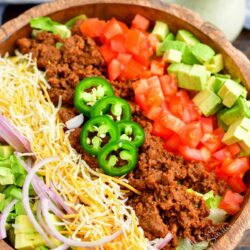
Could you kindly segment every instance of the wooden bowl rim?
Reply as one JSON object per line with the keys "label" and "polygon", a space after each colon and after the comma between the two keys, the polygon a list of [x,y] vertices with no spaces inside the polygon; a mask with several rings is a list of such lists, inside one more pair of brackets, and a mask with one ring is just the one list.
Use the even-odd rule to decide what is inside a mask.
{"label": "wooden bowl rim", "polygon": [[[58,0],[51,2],[36,6],[28,10],[16,18],[13,19],[4,24],[0,29],[0,45],[8,41],[8,40],[15,32],[28,24],[30,19],[39,16],[46,16],[73,7],[87,5],[103,4],[132,5],[149,8],[164,12],[176,18],[180,19],[190,25],[215,43],[220,47],[225,49],[225,53],[231,58],[238,69],[239,78],[240,77],[250,93],[250,62],[245,55],[234,47],[226,38],[223,32],[210,23],[205,21],[197,14],[190,10],[175,4],[169,4],[165,3],[160,0],[149,1],[147,0],[71,0]],[[229,250],[235,247],[243,236],[244,231],[250,228],[250,217],[249,213],[250,209],[250,192],[249,188],[241,212],[236,220],[227,232],[220,238],[216,242],[211,248],[216,250],[227,249]],[[13,249],[4,241],[0,241],[0,249],[4,249],[8,250]]]}

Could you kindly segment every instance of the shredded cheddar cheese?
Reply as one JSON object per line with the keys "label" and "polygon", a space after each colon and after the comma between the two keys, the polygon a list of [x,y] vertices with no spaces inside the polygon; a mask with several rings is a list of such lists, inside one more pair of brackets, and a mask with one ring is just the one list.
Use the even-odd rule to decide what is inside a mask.
{"label": "shredded cheddar cheese", "polygon": [[[68,138],[70,131],[64,133],[63,129],[64,125],[59,120],[58,113],[61,103],[56,108],[51,102],[47,91],[50,87],[46,81],[44,73],[38,70],[36,64],[32,59],[30,55],[22,55],[18,54],[17,56],[0,58],[0,112],[10,119],[20,132],[30,141],[32,149],[38,161],[45,158],[53,156],[59,156],[61,161],[44,166],[40,173],[44,178],[47,185],[53,185],[60,196],[64,199],[66,204],[75,210],[76,214],[65,214],[64,221],[60,223],[62,227],[61,233],[66,236],[75,239],[87,241],[91,241],[99,239],[123,228],[123,234],[113,241],[98,249],[118,250],[149,249],[154,249],[149,242],[144,236],[143,231],[138,225],[138,220],[133,209],[126,205],[126,198],[129,190],[139,194],[141,193],[129,185],[126,179],[122,178],[114,178],[95,171],[82,160],[80,155],[71,147]],[[121,189],[122,185],[126,190]]]}

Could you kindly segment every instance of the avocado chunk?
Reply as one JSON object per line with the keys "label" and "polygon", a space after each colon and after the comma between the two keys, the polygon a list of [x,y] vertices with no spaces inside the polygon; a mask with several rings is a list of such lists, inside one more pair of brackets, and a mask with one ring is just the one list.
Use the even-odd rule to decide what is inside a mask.
{"label": "avocado chunk", "polygon": [[232,144],[245,140],[246,137],[247,139],[247,134],[249,133],[250,127],[250,119],[245,117],[243,117],[230,125],[222,140],[224,143],[229,145]]}
{"label": "avocado chunk", "polygon": [[[0,145],[0,161],[1,161],[8,159],[14,152],[14,149],[12,147],[5,145]],[[0,166],[1,166],[1,162],[0,162]]]}
{"label": "avocado chunk", "polygon": [[208,89],[205,89],[197,94],[193,99],[194,103],[198,106],[202,113],[206,116],[208,116],[216,113],[221,106],[221,100],[215,93]]}
{"label": "avocado chunk", "polygon": [[182,53],[184,53],[184,51],[187,45],[183,42],[170,40],[164,40],[164,42],[160,44],[158,49],[157,50],[157,55],[161,55],[165,53],[164,52],[171,49],[179,51]]}
{"label": "avocado chunk", "polygon": [[227,79],[216,76],[212,76],[208,79],[207,84],[207,88],[208,88],[214,92],[217,93],[221,87],[222,87],[226,80]]}
{"label": "avocado chunk", "polygon": [[158,43],[156,47],[156,55],[158,56],[163,55],[164,51],[165,44],[169,41],[174,41],[175,39],[175,37],[173,33],[168,33],[168,34],[165,39],[161,42]]}
{"label": "avocado chunk", "polygon": [[200,64],[200,63],[192,53],[190,47],[186,46],[184,51],[182,55],[182,61],[183,63],[192,65],[196,64]]}
{"label": "avocado chunk", "polygon": [[2,193],[0,193],[0,202],[1,202],[5,199],[6,195]]}
{"label": "avocado chunk", "polygon": [[220,117],[223,122],[227,125],[229,125],[240,119],[244,117],[250,118],[250,110],[247,104],[247,100],[242,97],[239,97],[234,106],[229,109],[225,109],[223,113],[221,113]]}
{"label": "avocado chunk", "polygon": [[203,65],[199,65],[195,64],[196,65],[193,65],[189,76],[190,80],[190,85],[193,87],[190,89],[197,90],[203,90],[205,89],[208,78],[208,73]]}
{"label": "avocado chunk", "polygon": [[215,51],[210,47],[209,46],[202,43],[196,43],[191,49],[192,54],[196,57],[199,62],[203,64],[204,63],[211,60],[215,54]]}
{"label": "avocado chunk", "polygon": [[223,56],[221,54],[217,54],[204,64],[207,70],[211,72],[212,73],[217,73],[221,71],[221,69],[222,71],[224,67]]}
{"label": "avocado chunk", "polygon": [[182,53],[180,51],[172,49],[171,49],[169,50],[168,50],[164,53],[163,58],[164,61],[167,62],[173,63],[177,63],[181,62],[182,57]]}
{"label": "avocado chunk", "polygon": [[14,175],[12,173],[10,168],[2,167],[0,169],[0,185],[9,185],[14,184]]}
{"label": "avocado chunk", "polygon": [[14,231],[15,235],[18,234],[31,234],[36,233],[36,230],[34,228],[27,215],[18,215],[15,220],[15,229]]}
{"label": "avocado chunk", "polygon": [[165,37],[166,37],[169,32],[169,29],[167,24],[163,22],[159,21],[157,21],[156,20],[155,25],[153,29],[152,34],[156,35],[159,39],[161,41],[163,41]]}
{"label": "avocado chunk", "polygon": [[192,33],[186,30],[178,30],[176,38],[178,40],[184,42],[189,46],[192,46],[200,42]]}
{"label": "avocado chunk", "polygon": [[223,100],[223,104],[227,107],[229,108],[233,106],[239,97],[240,96],[241,96],[245,97],[247,93],[246,89],[242,86],[236,82],[230,79],[229,79],[224,82],[223,86],[219,89],[218,94],[221,98]]}
{"label": "avocado chunk", "polygon": [[249,130],[243,140],[239,142],[239,146],[241,147],[245,154],[249,155],[250,153],[250,132]]}
{"label": "avocado chunk", "polygon": [[40,234],[38,233],[32,233],[24,234],[26,233],[15,234],[15,247],[16,249],[25,250],[32,250],[40,246],[44,246],[46,244],[44,240]]}

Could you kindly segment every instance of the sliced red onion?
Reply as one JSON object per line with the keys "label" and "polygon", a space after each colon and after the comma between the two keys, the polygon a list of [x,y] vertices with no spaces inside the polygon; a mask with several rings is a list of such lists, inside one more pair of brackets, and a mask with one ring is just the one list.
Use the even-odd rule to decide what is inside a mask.
{"label": "sliced red onion", "polygon": [[167,244],[168,243],[170,242],[173,237],[174,236],[170,233],[166,233],[168,234],[162,239],[161,238],[161,242],[160,240],[159,243],[155,245],[156,249],[160,250],[160,249],[164,248]]}
{"label": "sliced red onion", "polygon": [[13,207],[17,202],[19,200],[15,199],[7,205],[3,211],[0,217],[0,240],[1,240],[7,237],[6,228],[5,229],[7,219],[9,214],[11,211]]}
{"label": "sliced red onion", "polygon": [[[49,187],[40,179],[39,179],[37,175],[35,175],[32,180],[32,184],[36,192],[39,196],[39,197],[43,196],[44,192],[54,201],[57,206],[65,210],[68,214],[72,214],[75,213],[72,209],[67,206],[63,200],[52,188],[53,187]],[[32,170],[31,169],[29,165],[24,162],[21,158],[18,153],[15,153],[16,156],[19,162],[21,163],[28,173]],[[60,217],[60,216],[57,212],[57,216]]]}
{"label": "sliced red onion", "polygon": [[0,135],[0,142],[4,142],[4,140]]}
{"label": "sliced red onion", "polygon": [[31,147],[29,142],[14,126],[7,118],[0,114],[0,137],[11,146],[16,150],[19,152],[31,152]]}
{"label": "sliced red onion", "polygon": [[121,229],[113,234],[108,236],[103,237],[102,239],[90,242],[73,240],[65,237],[57,231],[53,224],[51,222],[49,216],[49,211],[50,209],[49,204],[50,204],[49,200],[45,198],[41,200],[42,211],[44,219],[48,228],[49,228],[51,235],[58,240],[69,246],[74,247],[88,248],[95,247],[99,247],[113,240],[119,236],[122,232],[122,229]]}
{"label": "sliced red onion", "polygon": [[55,245],[53,241],[51,241],[51,240],[43,229],[39,224],[33,214],[30,206],[29,197],[29,187],[33,178],[38,170],[46,164],[59,160],[59,157],[51,157],[41,161],[36,165],[32,168],[28,174],[24,183],[22,194],[22,198],[23,206],[30,221],[34,227],[35,229],[41,236],[45,241],[48,246],[52,248],[56,246]]}
{"label": "sliced red onion", "polygon": [[67,128],[67,129],[71,130],[69,129],[74,129],[80,127],[84,121],[84,117],[83,114],[80,114],[76,116],[66,122],[65,124]]}
{"label": "sliced red onion", "polygon": [[53,249],[54,250],[66,250],[70,247],[68,245],[64,244],[58,247]]}

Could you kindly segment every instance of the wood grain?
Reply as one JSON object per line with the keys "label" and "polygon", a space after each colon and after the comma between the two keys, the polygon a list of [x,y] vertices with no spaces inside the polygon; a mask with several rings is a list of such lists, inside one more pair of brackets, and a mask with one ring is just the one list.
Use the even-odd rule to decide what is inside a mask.
{"label": "wood grain", "polygon": [[[97,17],[107,19],[114,17],[126,22],[130,22],[133,17],[137,12],[152,20],[161,20],[167,22],[171,30],[175,32],[179,29],[183,28],[188,30],[195,34],[199,39],[214,48],[218,53],[222,53],[225,59],[225,70],[235,77],[239,77],[250,92],[250,63],[244,54],[234,48],[230,42],[226,40],[224,34],[211,24],[202,20],[199,15],[185,8],[175,5],[166,4],[158,0],[153,1],[141,0],[88,0],[60,0],[32,8],[20,16],[8,22],[0,28],[0,55],[8,51],[11,52],[15,47],[15,42],[17,38],[29,35],[30,29],[28,25],[29,20],[34,17],[47,15],[60,22],[63,22],[81,13],[85,13],[90,17]],[[245,230],[250,229],[250,199],[250,191],[248,190],[240,213],[232,219],[230,229],[221,237],[215,243],[212,248],[218,250],[233,250],[240,240]],[[4,242],[0,242],[0,249],[8,249]]]}

